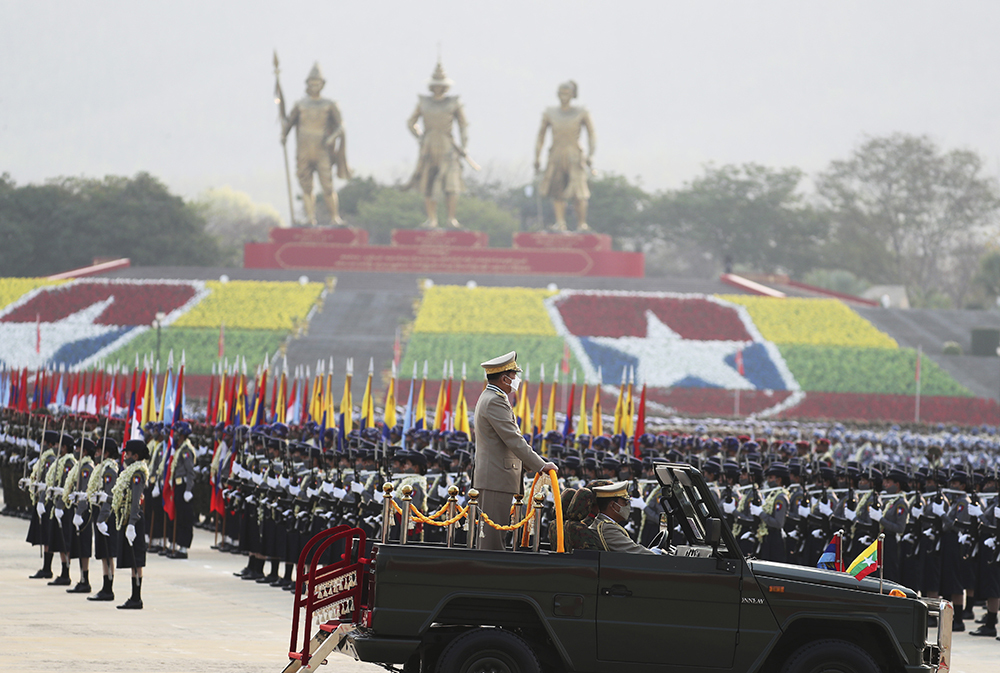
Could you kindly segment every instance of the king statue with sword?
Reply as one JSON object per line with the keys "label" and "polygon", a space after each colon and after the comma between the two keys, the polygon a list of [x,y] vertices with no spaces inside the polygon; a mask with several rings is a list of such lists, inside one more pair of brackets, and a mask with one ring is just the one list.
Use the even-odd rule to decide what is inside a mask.
{"label": "king statue with sword", "polygon": [[[337,178],[348,179],[352,176],[346,160],[346,141],[341,113],[336,102],[319,96],[326,82],[317,63],[313,66],[306,79],[306,96],[297,102],[286,116],[284,100],[277,78],[277,55],[275,54],[276,96],[282,124],[280,139],[283,147],[292,128],[296,128],[296,173],[302,192],[303,207],[307,223],[313,226],[317,224],[313,191],[313,175],[318,176],[323,199],[334,225],[345,225],[339,214],[338,198],[333,186],[333,166],[337,166]],[[285,159],[291,209],[291,191],[286,152]],[[294,209],[292,209],[292,220],[294,225]]]}

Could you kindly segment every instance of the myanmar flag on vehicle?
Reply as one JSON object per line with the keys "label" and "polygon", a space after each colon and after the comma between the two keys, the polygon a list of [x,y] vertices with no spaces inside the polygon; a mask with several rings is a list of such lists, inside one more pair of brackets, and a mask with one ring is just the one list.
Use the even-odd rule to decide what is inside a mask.
{"label": "myanmar flag on vehicle", "polygon": [[853,576],[860,581],[865,577],[877,570],[880,564],[881,558],[881,546],[879,540],[875,540],[848,566],[847,573]]}

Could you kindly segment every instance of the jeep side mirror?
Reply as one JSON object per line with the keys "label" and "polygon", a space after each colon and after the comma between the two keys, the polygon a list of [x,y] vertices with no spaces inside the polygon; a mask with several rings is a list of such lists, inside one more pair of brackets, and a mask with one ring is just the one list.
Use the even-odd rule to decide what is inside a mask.
{"label": "jeep side mirror", "polygon": [[707,520],[707,542],[712,548],[714,553],[716,551],[721,541],[722,521],[718,518],[712,517]]}

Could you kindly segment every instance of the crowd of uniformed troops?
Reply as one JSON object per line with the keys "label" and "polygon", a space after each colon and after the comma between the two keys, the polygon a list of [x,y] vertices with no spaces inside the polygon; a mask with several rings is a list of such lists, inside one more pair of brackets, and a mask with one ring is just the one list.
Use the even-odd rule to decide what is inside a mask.
{"label": "crowd of uniformed troops", "polygon": [[[141,581],[147,553],[186,559],[196,526],[212,530],[218,551],[246,555],[248,564],[238,575],[242,579],[294,591],[293,568],[305,543],[316,533],[342,523],[363,529],[371,540],[382,536],[383,484],[391,483],[397,504],[406,485],[409,501],[425,516],[443,510],[452,490],[463,505],[472,487],[474,442],[462,432],[368,428],[340,436],[315,424],[240,426],[150,423],[119,452],[120,421],[78,416],[26,416],[5,412],[0,440],[4,513],[31,519],[27,541],[43,549],[43,567],[33,576],[74,593],[90,593],[89,558],[101,559],[104,585],[90,600],[113,600],[114,565],[132,570],[132,595],[121,608],[141,608]],[[649,545],[666,523],[653,470],[658,462],[686,462],[701,469],[743,552],[758,558],[815,567],[834,535],[840,536],[844,567],[882,534],[884,538],[881,574],[884,578],[955,603],[954,630],[964,630],[974,603],[985,602],[987,611],[972,634],[995,636],[1000,595],[997,523],[997,470],[1000,442],[991,429],[922,431],[852,431],[840,426],[812,428],[809,436],[795,424],[735,427],[723,422],[701,425],[690,422],[634,438],[547,433],[525,438],[559,468],[567,551],[588,545],[578,534],[593,517],[592,499],[573,497],[599,485],[628,481],[632,507],[625,529],[640,545]],[[447,530],[410,520],[409,540],[444,543]],[[551,493],[542,514],[542,546],[555,534]],[[79,559],[79,581],[72,587],[70,560]],[[458,525],[452,543],[465,545],[466,528]],[[63,566],[56,577],[51,565],[57,553]],[[388,539],[399,540],[398,514]]]}

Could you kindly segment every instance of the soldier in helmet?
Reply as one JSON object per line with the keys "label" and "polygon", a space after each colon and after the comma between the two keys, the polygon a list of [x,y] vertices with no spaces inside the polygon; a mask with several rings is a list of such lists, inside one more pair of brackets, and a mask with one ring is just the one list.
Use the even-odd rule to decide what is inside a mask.
{"label": "soldier in helmet", "polygon": [[[464,156],[467,143],[467,124],[463,108],[457,96],[446,96],[447,92],[453,82],[445,73],[439,61],[428,84],[431,95],[420,95],[418,104],[407,123],[408,130],[420,141],[420,153],[417,166],[409,184],[410,188],[417,188],[424,198],[427,217],[424,226],[430,228],[438,227],[437,204],[439,195],[443,193],[446,199],[448,221],[451,226],[460,227],[456,214],[458,196],[464,189],[460,160]],[[452,135],[453,124],[458,124],[460,144],[456,145]],[[422,120],[422,132],[416,124]]]}
{"label": "soldier in helmet", "polygon": [[193,537],[194,511],[192,504],[195,473],[194,468],[195,450],[190,440],[192,428],[185,420],[174,424],[174,442],[179,445],[170,462],[168,479],[173,489],[175,516],[174,524],[176,528],[176,549],[166,554],[169,558],[186,559]]}
{"label": "soldier in helmet", "polygon": [[306,79],[307,96],[296,103],[283,123],[280,141],[284,144],[291,129],[296,128],[297,149],[296,162],[296,174],[302,190],[303,205],[308,223],[315,226],[317,222],[313,194],[313,174],[318,175],[323,199],[330,214],[332,223],[336,225],[345,224],[339,215],[339,207],[337,195],[333,188],[332,167],[336,163],[338,178],[347,179],[351,176],[346,160],[345,137],[341,113],[335,101],[319,97],[325,82],[317,62],[313,66]]}

